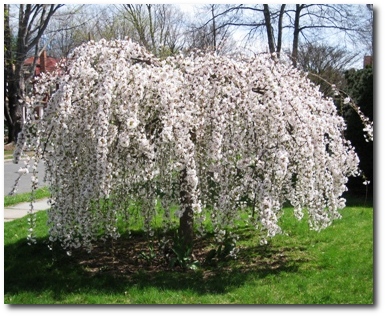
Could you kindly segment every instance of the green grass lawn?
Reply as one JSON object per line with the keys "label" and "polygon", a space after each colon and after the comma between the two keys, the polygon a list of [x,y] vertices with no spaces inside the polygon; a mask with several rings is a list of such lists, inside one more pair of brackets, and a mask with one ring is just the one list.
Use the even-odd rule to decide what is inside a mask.
{"label": "green grass lawn", "polygon": [[[4,157],[5,161],[7,159],[13,159],[13,157],[15,146],[13,145],[7,145],[8,149],[4,149]],[[33,156],[34,153],[30,151],[25,153],[24,154],[24,155]]]}
{"label": "green grass lawn", "polygon": [[[26,218],[4,223],[4,282],[5,304],[373,304],[374,297],[373,278],[373,207],[350,206],[341,211],[343,218],[319,233],[309,230],[306,221],[299,222],[292,218],[292,209],[286,209],[281,223],[286,234],[275,237],[267,246],[259,246],[259,236],[247,227],[240,227],[237,232],[241,237],[239,242],[240,250],[237,260],[225,260],[214,265],[204,265],[196,270],[156,269],[150,264],[140,263],[135,270],[124,263],[131,258],[117,258],[115,249],[108,243],[101,246],[105,250],[89,255],[80,252],[68,257],[59,247],[50,252],[47,245],[48,241],[45,224],[47,217],[45,212],[37,212],[37,230],[38,244],[29,247],[26,242]],[[139,231],[134,238],[143,237]],[[103,253],[107,258],[101,258]]]}
{"label": "green grass lawn", "polygon": [[13,159],[13,152],[15,151],[11,150],[4,150],[4,159]]}
{"label": "green grass lawn", "polygon": [[[4,198],[4,207],[12,205],[25,202],[30,202],[31,198],[31,193],[18,193],[20,194],[9,195],[5,195]],[[49,187],[41,187],[43,188],[39,188],[34,192],[34,196],[36,200],[45,198],[50,197],[50,192],[48,188]]]}

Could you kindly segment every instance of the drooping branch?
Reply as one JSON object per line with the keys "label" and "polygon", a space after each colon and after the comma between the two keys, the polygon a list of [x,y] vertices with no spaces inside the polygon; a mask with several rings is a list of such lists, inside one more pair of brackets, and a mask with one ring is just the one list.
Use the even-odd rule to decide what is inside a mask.
{"label": "drooping branch", "polygon": [[[229,58],[212,53],[201,52],[185,56],[170,57],[160,62],[143,47],[131,41],[103,41],[86,43],[74,51],[66,76],[43,76],[36,87],[41,96],[59,81],[60,87],[48,102],[45,116],[41,122],[28,121],[23,131],[27,140],[35,146],[37,159],[47,159],[47,180],[53,189],[52,196],[54,203],[48,213],[51,240],[58,241],[67,249],[83,247],[91,251],[93,242],[98,238],[119,238],[118,219],[129,219],[141,225],[150,238],[155,234],[153,224],[160,216],[165,229],[179,221],[179,236],[187,248],[194,246],[194,224],[204,232],[204,221],[209,220],[217,243],[223,242],[223,236],[230,236],[242,211],[255,215],[250,223],[264,232],[267,239],[283,232],[278,222],[285,202],[291,202],[299,219],[307,212],[311,228],[318,230],[328,227],[341,214],[337,211],[345,205],[342,195],[346,189],[347,178],[358,173],[358,159],[353,149],[343,138],[344,124],[331,100],[324,98],[304,74],[276,58],[272,60],[270,54]],[[40,100],[34,95],[31,99],[31,108]]]}

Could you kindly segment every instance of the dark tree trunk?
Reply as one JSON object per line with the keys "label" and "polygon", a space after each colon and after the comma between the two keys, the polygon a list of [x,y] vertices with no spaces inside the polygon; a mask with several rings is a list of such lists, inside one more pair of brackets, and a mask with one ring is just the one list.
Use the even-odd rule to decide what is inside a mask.
{"label": "dark tree trunk", "polygon": [[264,19],[265,19],[267,35],[269,48],[270,53],[274,53],[275,51],[275,47],[273,30],[270,17],[270,10],[268,4],[264,4]]}
{"label": "dark tree trunk", "polygon": [[185,244],[186,250],[193,247],[193,240],[194,236],[193,227],[194,220],[193,219],[192,198],[191,194],[188,189],[187,176],[187,171],[185,168],[180,175],[180,195],[181,205],[184,209],[184,212],[181,218],[180,218],[179,235],[180,240]]}
{"label": "dark tree trunk", "polygon": [[14,130],[13,126],[14,126],[10,113],[9,109],[10,103],[8,99],[9,97],[7,92],[8,92],[7,82],[9,82],[9,76],[5,73],[7,73],[7,71],[5,67],[4,84],[4,113],[5,123],[7,127],[8,131],[7,136],[7,143],[10,143],[14,141]]}
{"label": "dark tree trunk", "polygon": [[[14,123],[12,119],[10,107],[14,107],[12,97],[10,100],[10,96],[12,92],[13,91],[8,91],[10,90],[8,85],[7,89],[8,89],[7,94],[5,91],[4,94],[4,112],[5,122],[7,126],[8,132],[7,137],[8,135],[7,143],[15,142],[14,131]],[[6,81],[9,78],[5,78]]]}
{"label": "dark tree trunk", "polygon": [[25,82],[23,70],[19,65],[20,63],[22,66],[22,62],[19,60],[16,64],[14,79],[10,86],[10,100],[9,98],[10,107],[9,105],[10,114],[13,124],[13,134],[14,142],[17,142],[18,135],[21,131],[23,122],[22,111],[24,105],[25,91]]}
{"label": "dark tree trunk", "polygon": [[282,39],[283,21],[283,16],[285,12],[285,4],[282,4],[281,6],[278,23],[278,31],[277,48],[277,55],[279,59],[280,55],[282,44]]}
{"label": "dark tree trunk", "polygon": [[213,26],[213,45],[214,51],[217,51],[216,34],[216,23],[215,18],[214,5],[211,5],[211,12],[213,23],[212,28]]}
{"label": "dark tree trunk", "polygon": [[300,30],[299,23],[301,10],[303,9],[303,5],[297,4],[296,5],[295,17],[294,24],[293,42],[292,53],[292,62],[294,67],[297,67],[298,58],[298,54],[299,38]]}
{"label": "dark tree trunk", "polygon": [[14,132],[13,123],[11,115],[11,107],[13,107],[13,103],[14,87],[13,83],[14,81],[13,58],[12,49],[12,38],[10,30],[9,19],[9,4],[4,4],[4,113],[5,123],[8,129],[8,138],[7,142],[9,143],[14,141]]}

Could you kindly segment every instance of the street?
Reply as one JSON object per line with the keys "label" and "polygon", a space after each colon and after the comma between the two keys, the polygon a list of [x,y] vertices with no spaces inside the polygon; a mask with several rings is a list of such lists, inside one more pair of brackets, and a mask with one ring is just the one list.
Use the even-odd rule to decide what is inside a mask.
{"label": "street", "polygon": [[[8,195],[11,191],[14,185],[16,180],[19,176],[18,171],[20,167],[24,167],[24,160],[20,160],[19,164],[15,164],[11,161],[4,161],[4,196]],[[31,184],[32,168],[32,164],[29,169],[29,173],[24,175],[20,178],[18,188],[16,193],[22,193],[31,192]],[[43,187],[48,184],[43,183],[44,175],[44,163],[40,162],[37,169],[39,182],[38,187]]]}

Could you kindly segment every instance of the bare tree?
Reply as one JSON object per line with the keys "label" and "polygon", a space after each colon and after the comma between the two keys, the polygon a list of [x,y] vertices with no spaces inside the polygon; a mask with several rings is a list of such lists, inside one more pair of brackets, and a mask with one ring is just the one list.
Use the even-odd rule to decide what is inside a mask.
{"label": "bare tree", "polygon": [[333,96],[334,94],[329,83],[334,84],[341,89],[344,89],[345,85],[345,71],[349,69],[350,65],[356,61],[361,56],[356,52],[350,52],[343,48],[329,46],[322,44],[315,44],[309,43],[300,46],[298,52],[297,67],[309,73],[310,79],[315,83],[320,86],[322,92],[326,95]]}
{"label": "bare tree", "polygon": [[[224,54],[229,53],[235,48],[235,42],[232,37],[232,31],[230,27],[230,23],[236,23],[237,17],[233,16],[231,17],[227,17],[218,13],[223,11],[229,5],[213,4],[209,4],[204,6],[196,13],[194,21],[188,25],[188,29],[185,34],[187,44],[185,48],[187,50],[196,49],[211,50],[216,52],[219,54]],[[202,17],[210,17],[209,21],[205,21]]]}
{"label": "bare tree", "polygon": [[46,49],[49,55],[55,57],[67,57],[71,51],[82,43],[87,41],[92,37],[96,37],[96,33],[98,29],[98,21],[105,21],[109,24],[110,20],[106,8],[93,5],[67,5],[65,9],[60,10],[60,13],[56,13],[51,19],[50,23],[42,39],[42,44],[46,46]]}
{"label": "bare tree", "polygon": [[11,46],[13,35],[10,23],[10,4],[4,4],[5,28],[4,36],[5,50],[5,82],[6,86],[5,93],[6,102],[4,102],[6,123],[8,130],[8,142],[16,141],[22,125],[22,107],[25,100],[25,75],[23,65],[28,53],[34,50],[35,62],[39,54],[38,48],[39,42],[45,31],[50,20],[57,10],[63,6],[62,4],[54,4],[50,5],[44,4],[21,4],[16,7],[18,13],[15,46]]}
{"label": "bare tree", "polygon": [[183,14],[178,8],[172,5],[162,4],[122,4],[125,13],[124,16],[131,26],[134,32],[130,36],[157,56],[163,56],[175,54],[182,46],[182,40],[181,42],[182,32],[181,23],[183,19]]}
{"label": "bare tree", "polygon": [[368,16],[361,33],[360,34],[360,39],[359,39],[365,46],[368,55],[374,56],[374,17],[375,13],[374,8],[372,4],[367,4],[366,7],[367,8]]}
{"label": "bare tree", "polygon": [[267,39],[269,52],[280,54],[283,48],[283,41],[287,43],[291,42],[291,57],[295,67],[297,64],[299,46],[303,43],[321,41],[328,45],[331,38],[341,38],[348,44],[353,44],[357,42],[357,38],[365,33],[365,22],[368,26],[367,20],[368,10],[362,10],[364,5],[343,5],[321,4],[294,4],[270,5],[266,4],[260,5],[241,5],[230,5],[214,16],[210,17],[206,23],[210,23],[219,17],[228,16],[237,16],[236,22],[230,21],[221,25],[221,27],[229,26],[234,27],[241,27],[249,29],[249,40],[261,35]]}
{"label": "bare tree", "polygon": [[164,56],[176,54],[183,46],[184,42],[183,31],[182,23],[184,19],[184,14],[176,7],[172,5],[158,5],[156,12],[156,16],[158,23],[156,32],[158,40],[158,55]]}
{"label": "bare tree", "polygon": [[[218,23],[217,29],[244,28],[249,29],[247,37],[250,41],[257,36],[262,36],[267,38],[268,48],[270,53],[276,52],[279,54],[282,44],[282,24],[284,13],[284,9],[286,5],[274,6],[274,8],[268,4],[251,6],[240,4],[242,5],[227,5],[218,7],[218,9],[215,15],[211,15],[210,19],[205,22],[202,27],[208,25],[217,19],[221,19],[221,23]],[[279,27],[277,33],[274,26],[277,22]]]}
{"label": "bare tree", "polygon": [[[355,43],[356,39],[362,34],[363,24],[366,19],[361,11],[362,6],[356,5],[302,4],[296,4],[294,10],[288,10],[287,12],[290,17],[290,22],[289,27],[293,29],[293,36],[291,57],[293,61],[293,65],[297,66],[298,50],[300,42],[300,34],[308,42],[325,38],[336,37],[348,43]],[[290,14],[294,14],[294,20],[292,17]]]}

